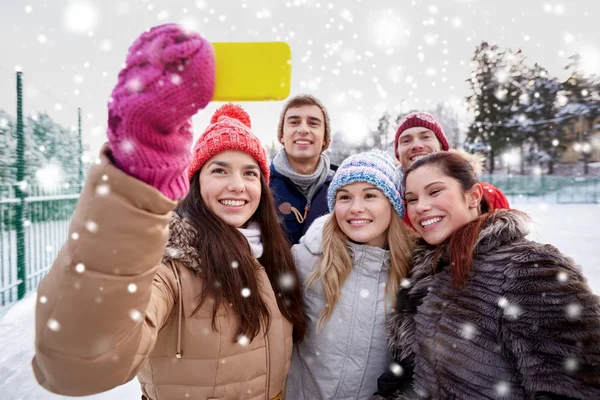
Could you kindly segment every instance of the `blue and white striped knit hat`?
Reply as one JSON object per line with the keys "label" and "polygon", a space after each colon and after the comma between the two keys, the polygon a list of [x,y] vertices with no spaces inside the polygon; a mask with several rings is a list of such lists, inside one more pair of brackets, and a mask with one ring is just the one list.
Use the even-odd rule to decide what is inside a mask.
{"label": "blue and white striped knit hat", "polygon": [[404,190],[402,182],[403,178],[401,171],[396,169],[392,158],[385,153],[379,150],[372,150],[370,151],[357,154],[347,157],[340,165],[329,187],[327,199],[330,212],[333,212],[336,195],[339,189],[347,185],[359,182],[366,182],[375,186],[383,192],[390,202],[399,216],[403,218],[404,212],[404,204],[403,202]]}

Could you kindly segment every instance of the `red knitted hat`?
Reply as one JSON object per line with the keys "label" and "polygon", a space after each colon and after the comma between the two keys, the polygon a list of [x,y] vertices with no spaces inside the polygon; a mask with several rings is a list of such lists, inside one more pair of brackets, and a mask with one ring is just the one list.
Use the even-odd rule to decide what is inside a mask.
{"label": "red knitted hat", "polygon": [[236,150],[244,152],[252,156],[257,162],[268,184],[270,171],[267,164],[266,154],[259,140],[250,130],[251,126],[250,117],[242,107],[234,104],[228,103],[216,110],[211,119],[211,123],[197,141],[193,150],[193,158],[188,170],[188,178],[191,180],[195,173],[210,159],[217,154],[229,150]]}
{"label": "red knitted hat", "polygon": [[394,149],[396,158],[399,159],[398,150],[398,140],[401,133],[410,128],[417,127],[422,127],[430,130],[434,133],[441,144],[442,150],[447,151],[450,147],[448,141],[440,124],[433,115],[425,112],[413,112],[405,116],[400,122],[395,136]]}

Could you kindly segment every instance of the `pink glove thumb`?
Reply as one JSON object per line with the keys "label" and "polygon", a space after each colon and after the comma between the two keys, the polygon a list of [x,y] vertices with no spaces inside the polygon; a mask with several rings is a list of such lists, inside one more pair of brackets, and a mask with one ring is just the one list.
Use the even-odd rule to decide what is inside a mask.
{"label": "pink glove thumb", "polygon": [[108,138],[116,166],[126,173],[151,185],[173,200],[183,197],[189,189],[189,182],[186,176],[186,170],[191,160],[190,150],[193,138],[191,127],[191,116],[208,104],[214,94],[215,62],[212,45],[196,33],[190,32],[175,24],[168,24],[153,28],[139,37],[130,48],[125,67],[121,71],[109,103]]}

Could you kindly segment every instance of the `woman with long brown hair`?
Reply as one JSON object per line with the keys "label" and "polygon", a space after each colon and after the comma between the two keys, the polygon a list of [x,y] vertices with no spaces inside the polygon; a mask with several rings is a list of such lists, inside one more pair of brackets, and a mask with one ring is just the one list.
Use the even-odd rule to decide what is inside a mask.
{"label": "woman with long brown hair", "polygon": [[411,252],[414,239],[411,230],[403,221],[402,180],[390,157],[382,152],[371,151],[347,157],[339,167],[328,189],[328,205],[331,213],[316,220],[299,243],[292,249],[304,287],[304,295],[308,321],[306,340],[294,347],[286,394],[288,399],[365,399],[373,396],[379,374],[374,365],[384,369],[390,361],[386,345],[386,317],[393,310],[397,289],[409,273]]}
{"label": "woman with long brown hair", "polygon": [[192,137],[188,118],[209,102],[214,86],[214,57],[203,38],[173,25],[163,25],[143,34],[133,45],[109,104],[109,143],[89,173],[71,223],[70,236],[38,290],[39,302],[36,311],[36,355],[32,364],[38,382],[54,393],[76,396],[98,393],[125,383],[137,375],[145,399],[281,399],[294,343],[302,340],[306,324],[301,291],[294,262],[279,223],[268,186],[269,174],[265,151],[250,130],[250,118],[241,107],[229,104],[219,108],[189,154]]}
{"label": "woman with long brown hair", "polygon": [[409,219],[422,238],[415,249],[411,277],[399,292],[396,312],[389,325],[389,343],[397,363],[380,379],[380,395],[396,399],[600,399],[600,305],[598,297],[593,295],[579,267],[554,247],[533,242],[526,238],[530,230],[530,221],[526,214],[515,210],[491,210],[476,175],[477,160],[455,152],[436,152],[417,160],[406,171],[406,200]]}

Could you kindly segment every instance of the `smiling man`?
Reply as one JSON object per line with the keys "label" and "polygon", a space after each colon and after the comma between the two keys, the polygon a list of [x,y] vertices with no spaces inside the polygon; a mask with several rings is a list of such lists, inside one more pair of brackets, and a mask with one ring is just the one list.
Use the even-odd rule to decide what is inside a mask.
{"label": "smiling man", "polygon": [[[425,112],[413,112],[406,115],[400,122],[395,137],[394,147],[396,157],[402,166],[404,171],[416,160],[430,153],[449,150],[450,146],[441,125],[433,115]],[[495,209],[502,208],[509,208],[509,203],[506,197],[499,189],[488,183],[481,182],[483,189],[483,193],[491,207]],[[403,219],[410,224],[407,218]]]}
{"label": "smiling man", "polygon": [[329,185],[336,168],[331,166],[329,159],[323,152],[328,148],[331,140],[330,122],[327,110],[319,100],[311,95],[303,94],[291,98],[285,105],[282,110],[278,127],[278,140],[284,146],[275,156],[270,167],[271,177],[270,185],[282,223],[291,245],[296,244],[314,220],[328,212],[326,196]]}

